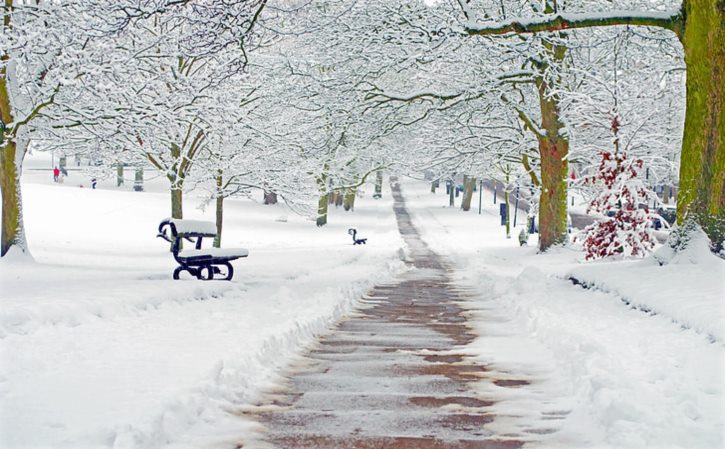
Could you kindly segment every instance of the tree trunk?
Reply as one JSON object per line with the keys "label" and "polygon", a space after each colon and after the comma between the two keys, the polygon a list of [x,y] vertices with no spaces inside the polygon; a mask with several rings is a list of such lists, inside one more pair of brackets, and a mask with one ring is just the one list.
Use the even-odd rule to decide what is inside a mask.
{"label": "tree trunk", "polygon": [[268,205],[270,205],[277,204],[278,200],[277,195],[275,192],[264,190],[263,199],[263,204]]}
{"label": "tree trunk", "polygon": [[5,256],[12,247],[17,247],[22,253],[29,254],[25,238],[23,221],[20,176],[20,162],[24,158],[26,143],[21,143],[19,149],[17,141],[9,140],[0,151],[0,187],[2,198],[2,220],[0,244],[0,257]]}
{"label": "tree trunk", "polygon": [[686,0],[683,5],[686,21],[682,41],[684,49],[687,72],[686,91],[686,113],[682,149],[679,186],[677,220],[680,225],[685,219],[692,218],[702,227],[709,237],[715,251],[721,251],[725,237],[725,138],[725,5],[722,0]]}
{"label": "tree trunk", "polygon": [[[567,238],[567,185],[569,142],[563,132],[564,126],[560,119],[559,97],[555,94],[550,94],[547,81],[544,77],[538,77],[536,81],[540,105],[542,128],[546,133],[537,136],[541,168],[541,191],[539,215],[539,250],[543,252],[552,246],[564,243]],[[566,55],[566,47],[545,44],[555,63],[562,63]]]}
{"label": "tree trunk", "polygon": [[471,201],[473,197],[474,190],[476,182],[476,178],[472,177],[466,177],[464,184],[464,193],[461,204],[462,211],[469,211],[471,206]]}
{"label": "tree trunk", "polygon": [[439,186],[439,181],[437,180],[432,182],[431,183],[431,193],[436,193],[436,190]]}
{"label": "tree trunk", "polygon": [[142,167],[139,167],[135,169],[134,182],[133,190],[135,191],[139,191],[139,192],[144,190],[143,184],[144,182],[144,171]]}
{"label": "tree trunk", "polygon": [[452,181],[449,190],[448,188],[449,200],[449,207],[453,207],[455,203],[455,181]]}
{"label": "tree trunk", "polygon": [[339,207],[343,205],[344,201],[344,200],[342,192],[338,192],[340,191],[336,192],[335,191],[335,196],[334,203],[336,207]]}
{"label": "tree trunk", "polygon": [[316,225],[319,227],[323,226],[327,224],[328,206],[329,202],[327,193],[320,196],[318,203],[318,212],[316,221]]}
{"label": "tree trunk", "polygon": [[223,205],[224,201],[223,186],[223,176],[220,172],[216,178],[216,186],[217,188],[215,204],[216,203],[215,213],[216,211],[216,235],[214,239],[213,246],[220,249],[221,243],[222,234],[223,226]]}
{"label": "tree trunk", "polygon": [[383,178],[383,174],[382,170],[378,170],[376,173],[375,190],[373,197],[374,198],[378,199],[382,197]]}
{"label": "tree trunk", "polygon": [[183,219],[182,191],[180,186],[172,186],[171,191],[171,208],[172,218]]}
{"label": "tree trunk", "polygon": [[356,190],[354,189],[349,189],[346,193],[344,197],[343,207],[345,211],[349,211],[354,210],[354,207],[356,195]]}
{"label": "tree trunk", "polygon": [[124,167],[123,163],[118,163],[117,166],[117,187],[124,185]]}
{"label": "tree trunk", "polygon": [[667,185],[663,187],[663,203],[665,204],[669,204],[670,202],[670,198],[671,186]]}

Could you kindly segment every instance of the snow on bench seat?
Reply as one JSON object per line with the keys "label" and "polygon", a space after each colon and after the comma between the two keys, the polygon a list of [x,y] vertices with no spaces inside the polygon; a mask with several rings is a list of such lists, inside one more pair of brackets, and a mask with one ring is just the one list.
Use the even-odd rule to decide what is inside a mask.
{"label": "snow on bench seat", "polygon": [[200,234],[204,236],[216,236],[217,232],[216,226],[214,222],[195,220],[181,219],[167,218],[166,221],[173,223],[176,229],[177,233],[181,235],[186,234]]}
{"label": "snow on bench seat", "polygon": [[204,258],[225,259],[232,260],[238,258],[247,257],[249,254],[249,250],[244,248],[210,248],[206,249],[202,249],[198,250],[194,249],[180,251],[178,257],[182,259],[199,259]]}

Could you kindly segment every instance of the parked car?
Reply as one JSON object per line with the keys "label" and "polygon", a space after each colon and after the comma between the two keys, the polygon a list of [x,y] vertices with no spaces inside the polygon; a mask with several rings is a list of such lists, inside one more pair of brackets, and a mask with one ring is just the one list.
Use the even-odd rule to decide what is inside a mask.
{"label": "parked car", "polygon": [[655,237],[659,243],[665,243],[670,234],[671,228],[669,222],[662,216],[654,213],[649,215],[652,222],[653,229],[653,233]]}
{"label": "parked car", "polygon": [[657,207],[656,212],[666,220],[670,225],[674,225],[676,218],[676,206],[668,204],[661,204]]}

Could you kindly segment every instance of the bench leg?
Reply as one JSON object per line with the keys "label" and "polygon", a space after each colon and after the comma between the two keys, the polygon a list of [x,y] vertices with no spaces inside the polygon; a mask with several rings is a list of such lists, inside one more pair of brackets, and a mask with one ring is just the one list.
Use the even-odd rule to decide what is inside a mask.
{"label": "bench leg", "polygon": [[203,280],[212,280],[214,275],[214,267],[211,265],[205,265],[200,267],[196,275],[198,279]]}
{"label": "bench leg", "polygon": [[173,279],[175,280],[179,280],[179,278],[180,272],[185,270],[185,268],[181,266],[180,266],[176,268],[173,273]]}
{"label": "bench leg", "polygon": [[224,262],[220,265],[223,265],[226,269],[226,277],[223,279],[229,281],[233,278],[234,270],[232,266],[229,262]]}

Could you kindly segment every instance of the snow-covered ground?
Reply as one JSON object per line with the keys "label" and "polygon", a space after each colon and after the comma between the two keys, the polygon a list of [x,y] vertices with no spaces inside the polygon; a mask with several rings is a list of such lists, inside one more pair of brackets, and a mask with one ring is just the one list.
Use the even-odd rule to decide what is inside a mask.
{"label": "snow-covered ground", "polygon": [[[556,250],[544,255],[536,255],[535,238],[526,247],[518,247],[518,228],[507,241],[498,219],[498,207],[485,200],[484,214],[447,207],[447,196],[431,194],[426,183],[403,181],[402,189],[417,225],[433,249],[453,260],[458,268],[457,278],[480,291],[480,299],[467,304],[480,338],[470,347],[470,354],[488,366],[492,375],[530,380],[531,385],[516,389],[500,387],[485,381],[479,383],[484,394],[500,401],[493,408],[502,416],[491,424],[501,432],[517,431],[531,434],[534,439],[544,439],[547,447],[587,447],[720,448],[725,446],[725,341],[722,334],[725,327],[725,262],[706,251],[693,253],[662,267],[651,258],[628,262],[584,262],[582,253],[570,248]],[[591,286],[589,290],[571,283],[570,276]]]}
{"label": "snow-covered ground", "polygon": [[[233,281],[170,280],[175,264],[165,242],[155,237],[159,221],[169,215],[169,197],[162,179],[146,182],[147,193],[132,192],[129,185],[118,190],[112,182],[101,182],[96,190],[88,189],[89,177],[73,171],[61,186],[50,181],[49,161],[40,158],[28,162],[23,191],[27,236],[35,262],[21,262],[13,257],[0,263],[0,448],[147,448],[178,444],[184,447],[205,447],[222,440],[226,446],[244,432],[245,423],[226,412],[235,405],[251,401],[277,368],[349,308],[369,286],[403,269],[397,253],[402,244],[397,232],[388,189],[381,200],[372,200],[370,191],[358,200],[355,212],[332,209],[329,225],[323,228],[278,206],[265,206],[249,200],[227,200],[222,247],[247,247],[251,256],[233,262],[236,272]],[[213,209],[201,212],[192,196],[185,203],[185,217],[213,220]],[[356,227],[369,244],[353,247],[347,228]]]}
{"label": "snow-covered ground", "polygon": [[[281,206],[266,206],[247,200],[227,201],[223,247],[249,247],[251,257],[237,261],[234,282],[171,281],[174,264],[165,242],[155,238],[157,223],[169,213],[169,199],[163,179],[151,180],[142,194],[101,181],[97,190],[88,189],[88,177],[73,171],[62,186],[49,182],[48,161],[37,157],[28,164],[23,191],[28,238],[35,262],[0,260],[0,448],[229,448],[242,441],[250,425],[234,413],[274,383],[274,374],[356,301],[369,286],[404,269],[397,255],[401,245],[387,187],[382,200],[360,197],[354,214],[333,209],[329,225],[320,229]],[[481,392],[496,401],[492,430],[529,434],[549,447],[599,447],[716,448],[725,446],[724,392],[725,368],[725,262],[705,252],[691,254],[662,267],[651,258],[626,262],[583,262],[583,253],[568,247],[537,256],[534,237],[527,247],[518,247],[518,228],[506,240],[491,196],[484,193],[484,214],[447,207],[445,191],[433,196],[425,183],[405,180],[401,184],[411,213],[429,245],[456,265],[455,277],[481,294],[465,305],[480,336],[467,350],[497,378],[527,379],[531,384],[512,389],[481,381]],[[187,218],[212,219],[213,210],[202,212],[193,196],[184,204]],[[354,226],[369,240],[365,247],[352,246],[346,228]]]}

